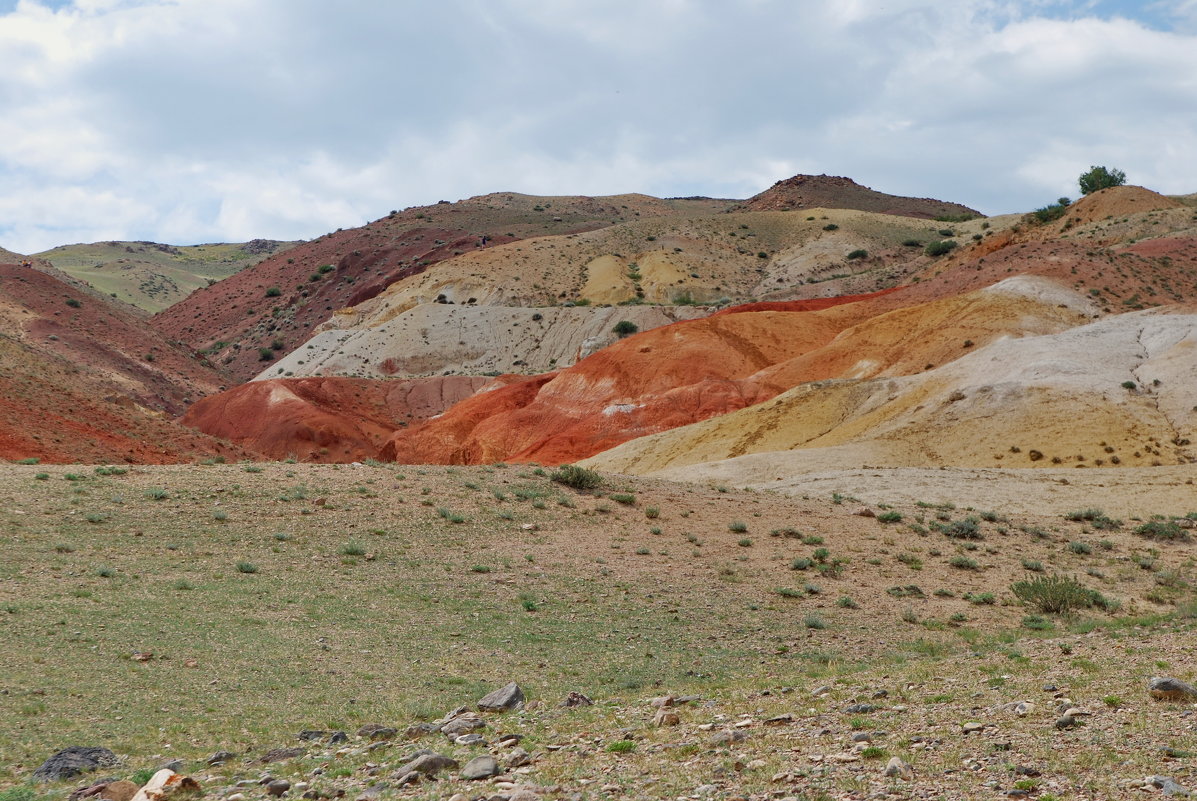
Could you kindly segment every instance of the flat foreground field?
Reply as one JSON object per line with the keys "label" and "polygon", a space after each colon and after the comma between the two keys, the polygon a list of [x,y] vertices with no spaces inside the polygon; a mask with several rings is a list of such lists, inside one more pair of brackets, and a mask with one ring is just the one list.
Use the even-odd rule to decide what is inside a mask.
{"label": "flat foreground field", "polygon": [[[985,505],[983,484],[962,482],[958,501],[944,501],[943,485],[921,502],[900,491],[891,507],[855,471],[842,487],[823,475],[806,497],[612,476],[595,492],[579,493],[529,465],[462,468],[269,464],[169,467],[0,466],[0,792],[6,801],[64,794],[76,784],[26,786],[29,774],[51,753],[69,745],[107,746],[125,761],[102,775],[128,777],[177,758],[210,796],[266,797],[262,786],[233,786],[268,772],[321,793],[363,797],[488,797],[523,785],[545,798],[793,797],[798,798],[987,798],[1022,788],[1041,798],[1120,798],[1157,773],[1192,787],[1197,738],[1194,704],[1154,702],[1145,691],[1149,676],[1197,676],[1193,548],[1186,520],[1109,519],[1128,505],[1100,494],[1069,513]],[[408,740],[407,726],[437,718],[512,680],[519,683],[531,702],[523,711],[485,715],[484,744],[459,745],[439,734]],[[419,747],[466,760],[489,751],[509,767],[497,784],[464,782],[450,769],[439,779],[399,788],[394,772]],[[1056,616],[1020,602],[1011,585],[1057,574],[1073,577],[1087,588],[1091,607]],[[698,696],[677,708],[677,725],[653,726],[652,698]],[[354,732],[371,722],[399,729],[397,740],[373,749]],[[343,746],[296,739],[306,728],[349,732]],[[300,745],[306,753],[268,766],[258,761],[267,750]],[[520,733],[527,765],[496,743],[498,733]],[[593,698],[594,706],[561,707],[571,690]],[[1056,720],[1068,704],[1087,712],[1060,729]],[[222,749],[237,756],[214,768],[205,760]],[[895,755],[912,768],[883,776]]]}

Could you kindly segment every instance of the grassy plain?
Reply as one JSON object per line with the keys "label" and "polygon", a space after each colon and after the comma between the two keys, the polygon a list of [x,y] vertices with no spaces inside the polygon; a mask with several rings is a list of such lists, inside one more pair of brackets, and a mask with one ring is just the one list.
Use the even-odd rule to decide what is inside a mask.
{"label": "grassy plain", "polygon": [[[801,798],[860,798],[886,788],[900,797],[988,797],[1021,781],[1049,797],[1119,798],[1125,780],[1166,773],[1184,784],[1193,761],[1166,755],[1197,753],[1197,735],[1185,705],[1154,703],[1144,689],[1151,674],[1193,679],[1193,545],[1143,539],[1130,518],[1117,528],[1094,528],[1094,521],[927,504],[873,507],[882,520],[853,514],[861,504],[840,494],[806,498],[611,476],[594,495],[565,488],[533,465],[459,468],[274,464],[167,467],[0,466],[0,524],[5,528],[0,587],[0,788],[17,800],[33,768],[67,744],[103,745],[124,756],[123,776],[178,757],[208,792],[228,795],[235,780],[272,773],[351,794],[383,782],[415,747],[430,747],[465,760],[484,751],[435,738],[379,750],[309,746],[309,756],[266,767],[253,761],[270,748],[296,745],[300,729],[346,730],[375,722],[400,728],[437,717],[512,679],[521,684],[535,708],[490,720],[491,730],[521,733],[534,761],[508,777],[583,798],[674,797],[696,792],[762,796],[779,791]],[[1009,590],[1012,582],[1056,573],[1073,576],[1111,601],[1110,607],[1057,618],[1022,606]],[[650,698],[670,693],[701,698],[680,708],[681,726],[653,728]],[[467,785],[449,779],[412,788],[376,787],[387,797],[448,797]],[[1091,715],[1076,729],[1056,730],[1057,705],[1064,694]],[[915,766],[910,780],[881,775],[890,755]],[[596,699],[593,707],[566,710],[557,703],[572,690]],[[981,539],[954,539],[946,533],[973,517]],[[226,748],[239,758],[212,769],[202,760]],[[748,739],[717,746],[710,739],[725,730],[745,732]],[[1000,705],[1026,699],[1036,711],[1019,718]],[[988,724],[980,734],[963,735],[961,725],[974,719]],[[873,743],[853,744],[859,732],[872,732]]]}

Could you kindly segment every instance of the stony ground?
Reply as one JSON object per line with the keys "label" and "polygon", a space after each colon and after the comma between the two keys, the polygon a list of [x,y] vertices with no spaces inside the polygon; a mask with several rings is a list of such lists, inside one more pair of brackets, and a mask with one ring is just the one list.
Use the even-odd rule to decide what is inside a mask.
{"label": "stony ground", "polygon": [[[1193,545],[1136,534],[1151,512],[1131,510],[1118,525],[1100,515],[1030,514],[1016,503],[988,509],[975,482],[961,482],[957,499],[864,504],[823,482],[807,498],[610,476],[594,493],[570,490],[533,465],[447,468],[273,464],[171,467],[0,466],[0,519],[7,543],[0,578],[0,800],[59,798],[98,778],[145,780],[164,763],[195,779],[207,797],[490,798],[1102,798],[1147,797],[1197,785],[1194,703],[1154,701],[1146,690],[1151,675],[1194,679]],[[1104,599],[1101,607],[1056,616],[1022,605],[1010,585],[1057,573],[1073,577]],[[121,762],[76,779],[31,784],[31,773],[50,755],[69,745],[108,747]],[[523,706],[508,712],[478,711],[477,700],[512,680],[526,696]],[[426,754],[419,766],[445,765],[431,777],[409,766],[422,749],[453,759],[455,767]]]}

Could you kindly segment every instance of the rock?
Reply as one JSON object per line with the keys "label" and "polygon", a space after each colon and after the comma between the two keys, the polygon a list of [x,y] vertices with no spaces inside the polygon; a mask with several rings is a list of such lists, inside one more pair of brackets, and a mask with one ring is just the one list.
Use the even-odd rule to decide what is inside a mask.
{"label": "rock", "polygon": [[296,747],[297,748],[285,748],[273,749],[267,752],[261,757],[259,761],[267,764],[304,756],[306,753],[305,749]]}
{"label": "rock", "polygon": [[675,712],[667,708],[661,708],[656,713],[653,720],[653,725],[657,727],[675,726],[680,725],[680,716]]}
{"label": "rock", "polygon": [[512,794],[508,796],[507,801],[540,801],[540,797],[534,792],[527,788],[517,788]]}
{"label": "rock", "polygon": [[499,712],[505,712],[519,707],[525,702],[525,695],[516,682],[510,683],[486,695],[476,703],[480,711]]}
{"label": "rock", "polygon": [[322,730],[303,730],[298,734],[297,739],[304,741],[317,741],[322,740],[330,736],[330,732]]}
{"label": "rock", "polygon": [[981,722],[974,721],[963,724],[962,730],[964,734],[979,733],[983,731],[987,725]]}
{"label": "rock", "polygon": [[853,743],[867,743],[872,742],[872,735],[867,732],[858,732],[853,735],[851,739]]}
{"label": "rock", "polygon": [[166,798],[200,794],[200,786],[193,778],[179,774],[169,770],[159,770],[133,797],[131,801],[162,801]]}
{"label": "rock", "polygon": [[710,741],[712,745],[717,746],[729,745],[737,742],[741,742],[748,739],[749,734],[741,729],[725,729],[715,734]]}
{"label": "rock", "polygon": [[424,775],[417,771],[410,771],[399,776],[396,780],[396,785],[402,787],[419,783]]}
{"label": "rock", "polygon": [[456,793],[447,800],[450,801],[469,801],[469,797],[462,793]]}
{"label": "rock", "polygon": [[1197,688],[1181,680],[1169,677],[1152,677],[1149,682],[1149,692],[1152,698],[1159,700],[1176,701],[1182,701],[1197,700]]}
{"label": "rock", "polygon": [[875,511],[866,506],[862,506],[855,509],[852,513],[854,515],[869,518],[875,518],[876,516]]}
{"label": "rock", "polygon": [[850,714],[869,714],[877,711],[878,707],[872,704],[864,703],[857,703],[849,706],[845,709],[845,713]]}
{"label": "rock", "polygon": [[163,763],[159,766],[159,770],[169,770],[173,772],[177,772],[181,770],[183,766],[183,760],[179,759],[173,759]]}
{"label": "rock", "polygon": [[487,754],[470,760],[461,770],[461,778],[468,780],[479,780],[489,778],[500,774],[501,770],[497,760]]}
{"label": "rock", "polygon": [[131,781],[125,780],[122,780],[109,783],[99,794],[99,797],[105,801],[130,801],[137,793],[139,789],[138,785]]}
{"label": "rock", "polygon": [[228,751],[218,751],[206,760],[207,764],[211,766],[214,766],[222,764],[232,759],[236,758],[237,755]]}
{"label": "rock", "polygon": [[433,776],[442,770],[449,769],[456,769],[459,764],[455,759],[429,750],[420,750],[415,757],[396,771],[396,776],[402,776],[411,772],[416,772],[428,776]]}
{"label": "rock", "polygon": [[291,789],[291,783],[285,779],[277,779],[269,782],[266,786],[266,793],[271,796],[280,797]]}
{"label": "rock", "polygon": [[137,793],[139,786],[131,781],[107,779],[87,786],[79,788],[68,795],[68,801],[81,801],[82,799],[97,798],[107,801],[129,801]]}
{"label": "rock", "polygon": [[651,707],[660,708],[670,707],[674,706],[676,699],[672,694],[663,696],[650,699],[649,703]]}
{"label": "rock", "polygon": [[562,707],[572,708],[576,707],[593,705],[593,700],[587,696],[579,692],[571,691],[561,703]]}
{"label": "rock", "polygon": [[913,769],[911,765],[903,761],[900,757],[895,756],[891,757],[884,769],[884,776],[889,777],[897,777],[907,779],[913,777]]}
{"label": "rock", "polygon": [[1174,781],[1170,776],[1152,776],[1147,779],[1147,783],[1161,790],[1163,795],[1170,797],[1177,797],[1177,799],[1186,799],[1192,795],[1188,789]]}
{"label": "rock", "polygon": [[96,747],[71,746],[52,755],[36,769],[32,775],[34,781],[43,782],[56,781],[74,777],[101,767],[110,767],[118,764],[119,760],[113,752],[106,748]]}
{"label": "rock", "polygon": [[1058,718],[1054,724],[1056,728],[1062,730],[1076,727],[1079,723],[1078,719],[1075,716],[1066,714]]}
{"label": "rock", "polygon": [[227,797],[226,801],[245,801],[245,795],[242,793],[233,793]]}
{"label": "rock", "polygon": [[357,736],[369,739],[373,741],[382,740],[388,740],[394,738],[398,733],[398,729],[380,724],[366,724],[357,731]]}
{"label": "rock", "polygon": [[790,713],[785,713],[769,718],[764,721],[764,725],[769,726],[778,726],[790,724],[794,721],[794,716]]}
{"label": "rock", "polygon": [[458,736],[454,739],[454,743],[460,746],[487,745],[486,739],[480,735],[475,733],[471,733]]}
{"label": "rock", "polygon": [[820,697],[831,692],[831,687],[824,685],[812,690],[811,695],[813,697]]}
{"label": "rock", "polygon": [[409,739],[418,739],[421,737],[438,732],[443,723],[435,722],[424,722],[409,726],[405,729],[404,736]]}
{"label": "rock", "polygon": [[505,767],[511,769],[527,765],[532,762],[531,754],[522,748],[517,748],[510,753],[504,760]]}
{"label": "rock", "polygon": [[451,739],[456,739],[456,737],[469,733],[472,731],[486,727],[486,722],[472,713],[467,714],[454,718],[440,727],[440,731]]}

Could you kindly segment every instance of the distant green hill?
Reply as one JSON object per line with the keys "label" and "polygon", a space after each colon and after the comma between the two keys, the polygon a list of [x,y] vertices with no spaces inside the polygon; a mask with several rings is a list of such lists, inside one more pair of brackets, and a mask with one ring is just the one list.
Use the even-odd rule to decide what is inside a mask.
{"label": "distant green hill", "polygon": [[99,291],[153,313],[173,305],[197,289],[229,276],[270,256],[284,251],[299,243],[256,239],[246,243],[174,246],[148,242],[124,242],[114,241],[61,246],[35,255],[74,277],[86,282]]}

